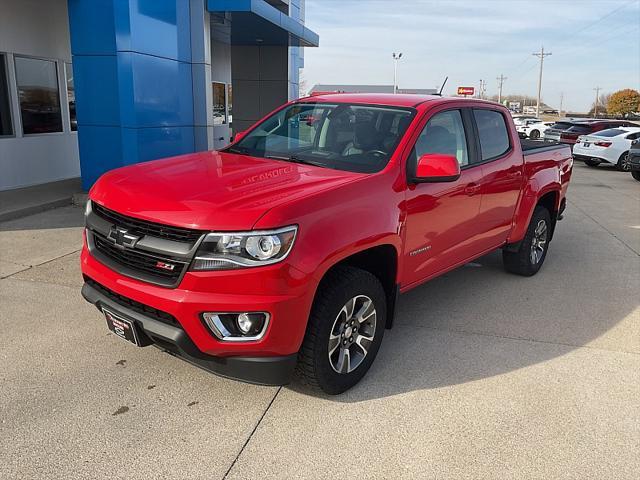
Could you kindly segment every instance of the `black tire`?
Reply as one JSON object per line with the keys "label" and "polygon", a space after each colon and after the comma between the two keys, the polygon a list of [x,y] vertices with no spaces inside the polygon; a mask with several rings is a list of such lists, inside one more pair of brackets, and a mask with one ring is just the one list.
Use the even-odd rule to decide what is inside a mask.
{"label": "black tire", "polygon": [[600,161],[589,159],[585,159],[584,162],[587,166],[592,167],[597,167],[600,163]]}
{"label": "black tire", "polygon": [[638,181],[640,181],[640,170],[633,170],[631,173],[633,178]]}
{"label": "black tire", "polygon": [[616,169],[622,172],[626,172],[630,171],[631,167],[630,163],[628,161],[628,153],[630,152],[624,152],[620,157],[616,165]]}
{"label": "black tire", "polygon": [[[363,378],[373,362],[381,344],[386,322],[386,297],[384,289],[378,279],[369,272],[349,266],[339,266],[327,274],[320,285],[313,304],[302,346],[299,352],[297,370],[303,382],[330,395],[340,394],[353,386]],[[375,312],[375,323],[369,327],[374,336],[372,342],[368,342],[368,351],[351,373],[338,373],[332,365],[329,350],[330,337],[335,326],[340,320],[345,305],[356,296],[366,296],[372,301]],[[362,351],[356,344],[352,344],[352,348],[361,355]]]}
{"label": "black tire", "polygon": [[[513,251],[503,250],[503,261],[506,271],[523,276],[534,276],[540,269],[545,260],[548,249],[552,226],[550,213],[547,209],[541,206],[537,206],[534,211],[533,215],[525,236],[519,247],[518,251],[514,252]],[[536,261],[534,261],[532,252],[534,240],[538,239],[535,231],[540,228],[541,222],[544,222],[546,235],[543,249],[539,258],[536,254]]]}
{"label": "black tire", "polygon": [[535,140],[537,140],[540,136],[540,132],[537,130],[532,130],[529,135],[530,139]]}

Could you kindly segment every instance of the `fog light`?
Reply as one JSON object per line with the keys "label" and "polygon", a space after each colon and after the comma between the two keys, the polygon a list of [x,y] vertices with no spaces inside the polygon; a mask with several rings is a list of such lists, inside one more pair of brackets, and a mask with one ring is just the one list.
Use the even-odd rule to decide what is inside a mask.
{"label": "fog light", "polygon": [[238,326],[241,332],[246,335],[253,329],[253,323],[254,323],[249,315],[245,313],[243,313],[238,316],[237,321]]}
{"label": "fog light", "polygon": [[263,337],[266,331],[270,317],[268,313],[262,312],[226,313],[207,312],[202,314],[202,318],[209,329],[218,339],[225,341],[253,341],[258,340]]}

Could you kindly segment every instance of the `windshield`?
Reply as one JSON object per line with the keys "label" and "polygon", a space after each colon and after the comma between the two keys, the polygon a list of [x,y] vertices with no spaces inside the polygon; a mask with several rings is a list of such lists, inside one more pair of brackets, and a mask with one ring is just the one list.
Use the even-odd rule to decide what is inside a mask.
{"label": "windshield", "polygon": [[362,173],[372,173],[382,170],[387,164],[396,147],[414,116],[416,110],[407,108],[338,103],[298,103],[286,107],[265,120],[237,143],[229,147],[225,151],[260,157],[312,164],[323,167]]}

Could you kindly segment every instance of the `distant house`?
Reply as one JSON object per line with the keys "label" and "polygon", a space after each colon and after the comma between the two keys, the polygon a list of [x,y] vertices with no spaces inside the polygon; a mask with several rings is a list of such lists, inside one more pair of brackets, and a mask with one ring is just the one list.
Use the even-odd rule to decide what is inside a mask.
{"label": "distant house", "polygon": [[[310,96],[332,93],[393,93],[393,85],[349,85],[327,84],[318,84],[311,89],[309,93]],[[429,95],[437,93],[437,89],[404,89],[398,88],[396,93],[405,94],[414,94]]]}

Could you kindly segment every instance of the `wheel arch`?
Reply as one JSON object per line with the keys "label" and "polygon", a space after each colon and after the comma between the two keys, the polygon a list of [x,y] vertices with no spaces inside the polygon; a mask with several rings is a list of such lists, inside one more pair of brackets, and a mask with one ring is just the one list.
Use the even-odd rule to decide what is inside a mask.
{"label": "wheel arch", "polygon": [[386,329],[392,328],[397,298],[399,294],[399,286],[397,282],[399,258],[397,248],[391,244],[382,244],[361,250],[341,259],[329,267],[324,273],[319,283],[318,290],[322,287],[323,283],[333,270],[341,266],[350,266],[364,270],[375,276],[380,282],[385,292],[387,305],[386,318]]}

